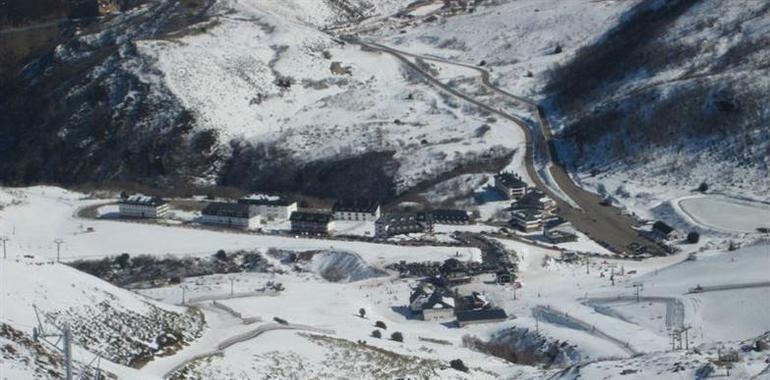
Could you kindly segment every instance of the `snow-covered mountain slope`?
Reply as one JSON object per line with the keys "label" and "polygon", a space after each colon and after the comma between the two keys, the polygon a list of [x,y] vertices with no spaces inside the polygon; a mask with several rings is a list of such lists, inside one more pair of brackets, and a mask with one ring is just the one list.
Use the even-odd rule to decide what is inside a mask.
{"label": "snow-covered mountain slope", "polygon": [[376,38],[410,52],[441,57],[467,64],[483,64],[491,70],[493,80],[506,90],[519,95],[536,95],[543,84],[543,73],[556,63],[564,62],[571,52],[590,44],[599,36],[614,25],[622,14],[639,0],[613,1],[571,0],[519,0],[515,1],[477,1],[472,12],[461,12],[450,17],[442,16],[436,19],[418,19],[396,30],[385,28],[370,33]]}
{"label": "snow-covered mountain slope", "polygon": [[122,180],[148,182],[158,185],[224,185],[273,191],[297,191],[326,196],[360,196],[361,192],[372,198],[389,198],[416,185],[468,167],[495,171],[504,166],[517,145],[506,125],[481,134],[476,131],[488,119],[476,109],[439,94],[401,66],[394,58],[364,51],[342,43],[320,30],[341,21],[351,22],[349,7],[364,10],[362,16],[389,14],[402,5],[397,1],[374,3],[344,1],[312,2],[254,1],[221,1],[182,6],[171,0],[160,0],[83,29],[80,33],[57,47],[55,53],[28,66],[24,76],[0,97],[3,109],[23,109],[0,120],[11,139],[0,147],[21,159],[2,163],[2,178],[20,182],[50,180],[67,183]]}
{"label": "snow-covered mountain slope", "polygon": [[182,308],[163,305],[112,285],[62,264],[30,257],[20,259],[7,259],[0,262],[0,291],[3,305],[0,311],[0,322],[31,335],[32,328],[38,326],[38,316],[43,324],[44,332],[60,334],[65,324],[70,325],[77,350],[76,360],[90,362],[96,354],[111,362],[127,366],[138,366],[158,355],[170,355],[195,339],[200,335],[205,323],[200,313],[192,312]]}
{"label": "snow-covered mountain slope", "polygon": [[550,73],[547,90],[550,104],[555,112],[555,127],[564,129],[560,152],[562,160],[574,166],[583,181],[596,189],[604,181],[633,187],[631,198],[647,192],[658,200],[667,198],[672,190],[692,189],[705,182],[714,190],[764,200],[769,200],[770,114],[765,100],[770,93],[769,70],[770,48],[770,5],[764,1],[738,0],[734,1],[644,1],[627,12],[619,23],[594,44],[572,54],[570,62],[554,68]]}

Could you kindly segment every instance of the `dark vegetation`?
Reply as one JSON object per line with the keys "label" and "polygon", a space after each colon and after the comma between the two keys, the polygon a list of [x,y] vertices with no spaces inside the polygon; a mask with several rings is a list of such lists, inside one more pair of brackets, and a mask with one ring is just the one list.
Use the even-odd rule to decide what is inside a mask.
{"label": "dark vegetation", "polygon": [[468,372],[469,370],[467,366],[463,363],[461,359],[455,359],[450,361],[450,367],[456,370],[463,372]]}
{"label": "dark vegetation", "polygon": [[232,156],[224,170],[220,183],[225,186],[281,192],[295,192],[322,197],[356,198],[365,193],[369,199],[384,200],[394,198],[396,189],[393,176],[399,164],[393,158],[394,152],[370,152],[355,156],[338,160],[326,160],[316,161],[301,166],[286,152],[275,146],[257,146],[241,143],[232,143]]}
{"label": "dark vegetation", "polygon": [[[770,121],[770,117],[764,110],[769,89],[756,79],[768,73],[768,64],[760,58],[770,50],[770,36],[745,35],[723,52],[716,45],[719,38],[711,37],[699,44],[686,41],[686,37],[695,38],[702,31],[731,38],[741,31],[744,23],[770,16],[770,3],[756,3],[734,19],[717,20],[694,12],[703,10],[697,6],[720,8],[719,1],[708,4],[695,0],[675,0],[663,2],[646,0],[636,5],[621,18],[621,22],[598,39],[598,43],[579,49],[571,61],[553,68],[547,74],[548,103],[560,114],[566,116],[567,126],[560,142],[561,147],[575,147],[575,159],[583,163],[597,157],[604,160],[596,163],[605,164],[619,158],[638,164],[654,158],[650,153],[654,147],[672,148],[673,152],[693,156],[701,154],[733,162],[739,167],[759,166],[767,171],[768,140],[770,133],[765,127]],[[667,70],[683,70],[682,76],[661,83],[651,82],[653,76]],[[633,90],[623,90],[630,83],[639,83]],[[686,16],[686,27],[676,24]]]}
{"label": "dark vegetation", "polygon": [[181,279],[188,277],[227,273],[248,272],[266,272],[273,269],[269,262],[257,251],[240,251],[229,253],[220,250],[215,255],[207,257],[185,257],[144,255],[132,256],[126,253],[113,257],[107,257],[100,260],[79,260],[69,264],[74,268],[90,274],[121,287],[152,285],[156,286],[172,283],[179,283]]}
{"label": "dark vegetation", "polygon": [[[148,185],[169,187],[190,182],[190,177],[208,169],[222,157],[212,147],[217,135],[211,131],[192,131],[193,116],[181,107],[166,88],[153,88],[122,67],[123,63],[130,62],[141,67],[147,64],[137,54],[133,39],[159,37],[189,23],[201,21],[205,8],[192,9],[183,7],[175,2],[152,3],[147,11],[127,21],[110,26],[110,32],[93,44],[83,44],[73,36],[74,30],[59,37],[64,57],[55,56],[51,50],[35,58],[22,72],[0,86],[0,132],[4,137],[0,142],[0,155],[15,159],[0,161],[0,181],[6,184],[17,185],[45,182],[69,186],[86,182],[135,181]],[[99,20],[87,26],[93,32],[105,27]],[[100,65],[104,70],[91,70]]]}
{"label": "dark vegetation", "polygon": [[484,341],[474,336],[467,335],[462,338],[463,346],[487,354],[518,364],[549,367],[566,365],[576,361],[580,356],[575,347],[566,342],[561,342],[557,340],[550,340],[540,335],[536,332],[520,328],[511,328],[498,333],[488,341]]}

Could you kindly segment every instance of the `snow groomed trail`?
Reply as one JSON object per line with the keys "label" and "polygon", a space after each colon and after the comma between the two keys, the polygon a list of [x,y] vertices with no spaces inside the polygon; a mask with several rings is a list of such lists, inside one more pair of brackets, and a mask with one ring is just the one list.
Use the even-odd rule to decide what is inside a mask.
{"label": "snow groomed trail", "polygon": [[550,306],[538,305],[532,309],[532,313],[535,318],[551,323],[582,331],[599,338],[607,341],[619,347],[628,353],[631,357],[641,354],[629,344],[604,332],[595,326],[581,319],[571,316],[567,313],[557,310]]}
{"label": "snow groomed trail", "polygon": [[290,324],[268,323],[246,332],[226,339],[217,345],[217,349],[197,355],[183,361],[164,374],[163,379],[169,379],[176,372],[182,369],[191,363],[206,358],[225,354],[225,350],[232,346],[258,337],[267,332],[279,330],[298,330],[314,332],[326,334],[335,334],[334,330],[323,329],[311,326],[296,324]]}

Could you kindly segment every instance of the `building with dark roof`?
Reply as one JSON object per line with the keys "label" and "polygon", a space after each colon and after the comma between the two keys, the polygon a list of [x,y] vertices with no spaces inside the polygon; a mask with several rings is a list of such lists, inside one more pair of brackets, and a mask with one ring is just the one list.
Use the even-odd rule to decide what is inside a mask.
{"label": "building with dark roof", "polygon": [[410,303],[409,308],[412,313],[416,315],[422,320],[431,321],[449,320],[454,316],[455,302],[451,292],[446,288],[436,286],[428,282],[422,282],[414,288],[410,294]]}
{"label": "building with dark roof", "polygon": [[457,324],[462,327],[472,324],[501,322],[505,321],[508,317],[506,313],[503,309],[491,308],[490,309],[470,310],[461,311],[456,313]]}
{"label": "building with dark roof", "polygon": [[494,180],[495,188],[500,192],[508,199],[518,199],[526,195],[528,186],[518,175],[508,172],[502,172],[494,176]]}
{"label": "building with dark roof", "polygon": [[283,197],[260,194],[255,194],[239,199],[237,203],[247,204],[253,209],[256,214],[270,220],[286,220],[290,217],[291,213],[298,210],[297,202]]}
{"label": "building with dark roof", "polygon": [[578,236],[576,234],[565,231],[553,229],[544,231],[544,236],[547,241],[552,244],[558,244],[570,242],[575,242],[578,240]]}
{"label": "building with dark roof", "polygon": [[529,188],[524,196],[512,203],[511,207],[513,210],[530,209],[538,210],[545,214],[551,214],[556,208],[556,202],[545,194],[543,191],[535,188]]}
{"label": "building with dark roof", "polygon": [[339,200],[334,204],[332,211],[336,220],[359,221],[376,221],[381,215],[380,204],[374,201],[363,199]]}
{"label": "building with dark roof", "polygon": [[433,231],[433,220],[430,213],[422,212],[416,213],[408,213],[386,214],[381,216],[375,223],[375,236],[379,238],[385,238],[396,235],[412,233],[427,233]]}
{"label": "building with dark roof", "polygon": [[679,238],[679,232],[675,229],[662,221],[656,221],[652,227],[652,232],[663,239],[668,240],[673,240]]}
{"label": "building with dark roof", "polygon": [[512,218],[510,222],[513,227],[523,232],[528,233],[542,230],[543,224],[543,215],[541,211],[532,209],[523,209],[521,210],[514,210],[511,214]]}
{"label": "building with dark roof", "polygon": [[464,210],[454,209],[439,209],[431,211],[431,213],[434,224],[450,224],[455,225],[466,224],[470,223],[470,217],[468,212]]}
{"label": "building with dark roof", "polygon": [[332,234],[334,231],[334,218],[332,214],[327,212],[311,211],[294,211],[289,218],[291,225],[291,231],[296,234]]}
{"label": "building with dark roof", "polygon": [[118,203],[120,216],[130,218],[164,218],[168,212],[169,208],[168,202],[158,197],[153,197],[140,194],[136,194],[128,197],[121,198]]}
{"label": "building with dark roof", "polygon": [[255,229],[260,227],[262,219],[248,204],[238,203],[213,202],[208,204],[202,211],[201,223],[206,224],[232,227],[250,229]]}

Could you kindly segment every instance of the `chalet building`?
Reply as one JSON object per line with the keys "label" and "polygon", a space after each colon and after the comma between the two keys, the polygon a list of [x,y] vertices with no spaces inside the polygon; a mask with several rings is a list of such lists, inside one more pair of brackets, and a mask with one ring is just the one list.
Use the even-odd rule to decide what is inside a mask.
{"label": "chalet building", "polygon": [[257,214],[248,204],[238,203],[213,202],[208,204],[202,211],[201,223],[205,224],[247,229],[255,229],[259,228],[262,222],[262,217]]}
{"label": "chalet building", "polygon": [[381,215],[380,205],[377,202],[361,199],[355,200],[338,200],[334,205],[332,210],[334,215],[335,220],[356,221],[376,221]]}
{"label": "chalet building", "polygon": [[261,194],[255,194],[239,199],[237,203],[249,205],[256,214],[268,220],[288,220],[291,214],[298,210],[297,202],[283,198],[279,196],[273,196]]}
{"label": "chalet building", "polygon": [[526,195],[527,191],[527,185],[521,178],[521,177],[515,174],[507,172],[503,172],[494,176],[494,184],[496,189],[500,192],[508,199],[518,199]]}
{"label": "chalet building", "polygon": [[418,233],[428,233],[433,231],[433,221],[430,213],[421,212],[417,213],[409,213],[387,214],[380,217],[375,223],[375,236],[379,238],[385,238],[401,234]]}
{"label": "chalet building", "polygon": [[653,225],[652,230],[653,234],[658,237],[664,240],[676,240],[681,238],[680,232],[675,229],[667,224],[661,221],[656,221]]}
{"label": "chalet building", "polygon": [[412,290],[410,297],[410,303],[409,308],[411,312],[419,318],[426,321],[438,321],[449,320],[453,318],[455,305],[451,292],[445,288],[439,287],[427,282],[422,282]]}
{"label": "chalet building", "polygon": [[544,192],[535,188],[529,188],[524,196],[512,203],[511,208],[514,210],[531,209],[540,211],[546,215],[552,214],[556,208],[556,202],[545,194]]}
{"label": "chalet building", "polygon": [[552,244],[558,244],[571,242],[575,242],[578,240],[578,236],[572,233],[560,230],[551,229],[544,232],[544,236],[547,241]]}
{"label": "chalet building", "polygon": [[121,217],[132,218],[161,218],[165,217],[169,210],[169,206],[167,202],[158,197],[153,197],[137,194],[120,199],[118,203],[119,207],[119,213]]}
{"label": "chalet building", "polygon": [[543,226],[543,215],[541,211],[528,209],[521,210],[514,210],[512,213],[511,225],[515,228],[526,233],[536,232],[542,230]]}
{"label": "chalet building", "polygon": [[307,211],[295,211],[290,215],[291,231],[296,234],[332,234],[334,231],[334,218],[332,214],[327,212]]}
{"label": "chalet building", "polygon": [[433,222],[436,224],[463,225],[470,223],[470,217],[468,212],[464,210],[452,209],[439,209],[431,211]]}
{"label": "chalet building", "polygon": [[455,311],[454,308],[454,299],[450,296],[443,296],[437,293],[434,293],[427,303],[423,305],[420,315],[422,320],[427,321],[440,321],[451,320],[454,316]]}
{"label": "chalet building", "polygon": [[462,327],[472,324],[489,323],[500,322],[505,321],[508,317],[506,313],[503,309],[491,308],[490,309],[472,310],[468,310],[457,312],[456,317],[458,325]]}

